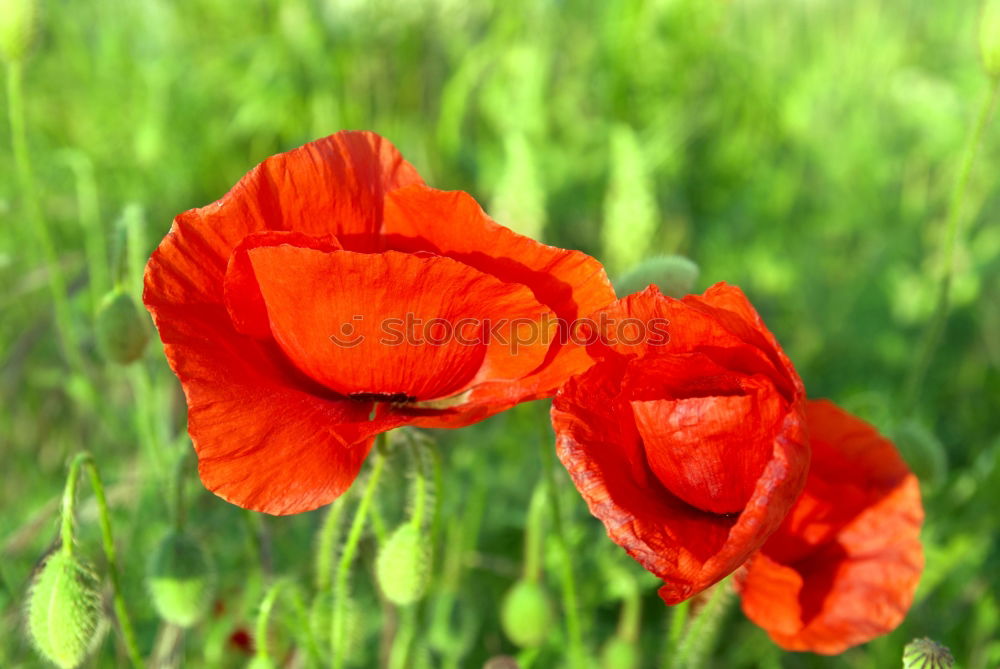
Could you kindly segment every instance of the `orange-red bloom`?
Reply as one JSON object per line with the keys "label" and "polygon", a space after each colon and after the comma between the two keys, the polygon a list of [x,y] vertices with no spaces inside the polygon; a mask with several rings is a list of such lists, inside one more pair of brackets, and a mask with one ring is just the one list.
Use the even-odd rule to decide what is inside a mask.
{"label": "orange-red bloom", "polygon": [[652,287],[617,302],[603,311],[610,322],[669,320],[669,341],[664,345],[612,343],[588,348],[599,361],[589,370],[569,381],[556,395],[552,413],[559,455],[594,515],[605,523],[609,536],[664,583],[659,594],[670,605],[692,596],[735,570],[776,530],[804,486],[810,451],[804,431],[804,390],[797,373],[740,289],[719,283],[701,296],[689,296],[681,300],[665,297]]}
{"label": "orange-red bloom", "polygon": [[[278,514],[301,512],[329,503],[351,484],[377,433],[404,424],[440,427],[463,426],[522,401],[551,395],[567,376],[583,370],[590,362],[583,348],[564,345],[552,329],[612,302],[615,296],[599,263],[587,255],[543,245],[492,222],[467,193],[432,190],[388,142],[371,133],[344,132],[270,158],[250,172],[219,202],[180,214],[146,267],[144,301],[158,327],[169,363],[183,385],[188,403],[189,431],[197,451],[202,480],[215,494],[243,507]],[[536,335],[511,347],[512,320]]]}
{"label": "orange-red bloom", "polygon": [[776,643],[788,650],[835,654],[887,633],[900,624],[910,606],[924,564],[919,535],[923,514],[918,483],[890,441],[879,435],[872,426],[824,400],[807,402],[807,415],[813,458],[806,487],[781,528],[772,536],[737,579],[745,615],[766,630]]}

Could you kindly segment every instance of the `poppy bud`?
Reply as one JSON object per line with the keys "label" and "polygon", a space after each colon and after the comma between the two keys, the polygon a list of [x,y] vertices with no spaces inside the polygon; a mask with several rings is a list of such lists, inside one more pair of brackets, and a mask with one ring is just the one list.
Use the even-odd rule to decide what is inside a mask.
{"label": "poppy bud", "polygon": [[638,651],[635,644],[616,635],[608,641],[604,646],[601,653],[601,665],[602,669],[636,669],[640,666]]}
{"label": "poppy bud", "polygon": [[983,64],[988,74],[992,77],[1000,77],[1000,0],[985,0],[982,6],[979,25],[979,40],[980,52]]}
{"label": "poppy bud", "polygon": [[431,546],[421,529],[408,523],[396,529],[379,552],[376,564],[376,571],[380,587],[388,600],[398,605],[408,605],[421,599],[426,591],[431,576],[430,561]]}
{"label": "poppy bud", "polygon": [[200,620],[206,612],[214,591],[215,579],[210,557],[200,543],[186,533],[174,531],[168,534],[160,543],[152,555],[148,567],[148,585],[155,609],[164,620],[182,627],[190,627]]}
{"label": "poppy bud", "polygon": [[894,438],[896,445],[907,464],[920,481],[932,485],[937,485],[943,480],[947,473],[948,467],[946,451],[934,433],[921,423],[915,420],[907,420],[896,427]]}
{"label": "poppy bud", "polygon": [[47,557],[33,579],[27,603],[28,632],[40,654],[62,669],[72,669],[80,665],[96,647],[95,638],[102,616],[97,580],[92,570],[61,549]]}
{"label": "poppy bud", "polygon": [[951,669],[954,665],[954,659],[949,649],[928,638],[925,637],[911,641],[904,649],[903,658],[903,669]]}
{"label": "poppy bud", "polygon": [[132,297],[121,288],[115,288],[104,297],[98,310],[96,322],[96,335],[99,348],[107,360],[121,364],[131,363],[142,356],[149,338],[149,333],[146,321]]}
{"label": "poppy bud", "polygon": [[37,3],[33,0],[5,0],[0,11],[0,54],[6,61],[13,62],[21,60],[27,51],[34,36],[37,11]]}
{"label": "poppy bud", "polygon": [[537,582],[526,580],[520,580],[505,594],[501,611],[501,623],[506,636],[516,645],[523,648],[539,647],[547,638],[553,619],[552,608],[544,588]]}
{"label": "poppy bud", "polygon": [[685,257],[676,255],[652,257],[641,263],[616,282],[616,292],[622,297],[639,291],[651,284],[656,285],[662,294],[676,298],[680,298],[690,293],[698,279],[700,272],[698,265]]}

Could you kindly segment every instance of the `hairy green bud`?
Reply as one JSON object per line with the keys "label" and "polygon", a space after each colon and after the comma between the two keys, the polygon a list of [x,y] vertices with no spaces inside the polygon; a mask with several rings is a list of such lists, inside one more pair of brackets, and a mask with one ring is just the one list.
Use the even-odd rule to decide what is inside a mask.
{"label": "hairy green bud", "polygon": [[121,364],[127,364],[139,359],[142,355],[148,342],[150,335],[146,316],[141,312],[133,298],[121,288],[117,288],[105,295],[99,308],[96,319],[96,338],[101,352],[107,360]]}
{"label": "hairy green bud", "polygon": [[34,576],[27,601],[27,626],[30,637],[40,654],[61,669],[72,669],[79,666],[96,647],[96,632],[102,620],[102,613],[97,578],[90,568],[63,550],[58,550],[47,557]]}
{"label": "hairy green bud", "polygon": [[0,0],[0,55],[7,61],[14,62],[23,59],[34,37],[37,14],[37,0]]}
{"label": "hairy green bud", "polygon": [[903,658],[903,669],[951,669],[954,665],[954,659],[948,648],[928,638],[927,637],[912,640],[904,649]]}
{"label": "hairy green bud", "polygon": [[501,622],[505,635],[516,645],[523,648],[530,648],[542,645],[547,638],[553,621],[552,607],[544,588],[537,582],[526,580],[520,580],[505,595],[501,610]]}
{"label": "hairy green bud", "polygon": [[615,636],[608,641],[601,650],[601,665],[602,669],[637,669],[640,665],[640,658],[635,644],[617,636]]}
{"label": "hairy green bud", "polygon": [[376,563],[376,573],[380,587],[388,600],[398,605],[407,605],[419,601],[425,593],[429,584],[431,573],[431,544],[421,529],[409,523],[398,527],[388,539],[379,552]]}
{"label": "hairy green bud", "polygon": [[147,577],[148,586],[155,609],[164,620],[182,627],[190,627],[199,621],[207,610],[215,589],[215,577],[210,556],[200,543],[184,532],[171,532],[162,540],[153,553],[148,564]]}
{"label": "hairy green bud", "polygon": [[656,285],[664,295],[680,298],[690,293],[698,279],[700,271],[698,265],[683,256],[673,255],[651,257],[632,269],[616,283],[616,292],[621,298],[644,289],[651,284]]}

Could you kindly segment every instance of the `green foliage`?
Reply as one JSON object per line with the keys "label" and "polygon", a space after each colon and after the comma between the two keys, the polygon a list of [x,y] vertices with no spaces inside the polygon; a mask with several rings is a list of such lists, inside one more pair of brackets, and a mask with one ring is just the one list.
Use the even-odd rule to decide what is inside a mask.
{"label": "green foliage", "polygon": [[[179,212],[215,201],[260,159],[343,128],[370,128],[390,138],[435,188],[468,190],[494,216],[548,242],[598,255],[616,278],[647,258],[678,253],[701,267],[695,291],[722,280],[742,286],[795,363],[813,397],[827,397],[861,411],[886,434],[912,420],[936,439],[928,467],[917,463],[904,435],[900,444],[925,479],[927,571],[915,607],[897,632],[836,658],[780,652],[732,606],[712,665],[729,669],[898,666],[904,644],[928,634],[951,648],[962,667],[997,664],[996,600],[1000,559],[994,510],[1000,506],[1000,225],[1000,131],[988,126],[966,197],[948,322],[916,408],[903,413],[899,398],[937,298],[944,220],[962,146],[989,83],[979,56],[989,65],[994,25],[976,2],[788,0],[515,0],[508,2],[311,0],[42,2],[32,30],[7,32],[28,0],[0,0],[0,31],[22,58],[26,129],[37,198],[65,282],[72,357],[58,335],[47,264],[17,175],[5,92],[0,110],[0,436],[5,476],[0,492],[0,533],[4,594],[0,593],[0,667],[35,666],[37,656],[17,630],[19,606],[37,559],[51,540],[67,456],[86,445],[107,481],[124,588],[143,652],[152,653],[162,621],[143,583],[146,559],[156,550],[172,514],[163,499],[170,461],[187,448],[184,400],[156,341],[129,367],[103,364],[94,309],[119,277],[134,302],[140,293],[142,263]],[[427,519],[435,577],[414,610],[418,640],[433,626],[435,667],[475,667],[516,650],[504,637],[500,601],[521,575],[522,541],[532,482],[541,479],[540,448],[552,448],[537,407],[526,405],[468,428],[436,434],[445,482],[437,502],[444,529]],[[232,638],[250,627],[265,586],[276,573],[307,581],[322,512],[278,519],[250,515],[203,491],[192,473],[189,523],[192,533],[212,539],[218,584],[210,612],[185,631],[177,662],[186,667],[240,668],[252,660]],[[576,576],[584,640],[594,661],[615,630],[620,602],[607,593],[613,569],[629,571],[641,584],[642,611],[636,648],[645,668],[661,651],[668,619],[652,578],[614,545],[560,472],[555,483]],[[379,666],[378,646],[389,615],[370,574],[380,538],[406,519],[408,480],[388,470],[352,571],[350,621],[352,666]],[[564,665],[559,546],[546,530],[539,554],[554,609],[549,642],[537,649],[532,667]],[[275,659],[298,641],[288,614],[278,609]],[[99,545],[93,512],[80,503],[80,546]],[[128,229],[126,277],[110,266],[117,231]],[[116,666],[116,643],[97,651],[94,666]],[[345,529],[358,502],[356,489],[345,499]]]}

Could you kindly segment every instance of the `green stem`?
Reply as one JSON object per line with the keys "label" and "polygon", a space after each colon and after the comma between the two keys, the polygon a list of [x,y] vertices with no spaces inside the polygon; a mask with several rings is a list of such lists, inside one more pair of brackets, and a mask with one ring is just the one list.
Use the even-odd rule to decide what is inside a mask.
{"label": "green stem", "polygon": [[166,487],[168,466],[165,462],[157,427],[158,416],[162,416],[163,412],[159,411],[155,397],[154,381],[148,369],[140,360],[125,370],[132,386],[137,410],[134,412],[135,428],[142,448],[148,460],[147,465],[152,465],[159,483]]}
{"label": "green stem", "polygon": [[96,314],[101,299],[111,288],[109,260],[107,253],[107,240],[103,224],[100,218],[99,201],[92,162],[85,153],[73,150],[66,153],[66,160],[74,175],[76,187],[77,210],[84,237],[85,251],[87,259],[92,312]]}
{"label": "green stem", "polygon": [[268,632],[270,615],[285,583],[283,580],[279,580],[270,587],[261,603],[256,620],[255,629],[256,655],[263,658],[269,658],[269,646]]}
{"label": "green stem", "polygon": [[118,562],[104,486],[98,470],[91,454],[83,452],[76,455],[71,464],[63,499],[63,513],[61,533],[63,550],[72,556],[73,546],[73,519],[75,515],[75,497],[78,475],[81,468],[86,467],[97,504],[102,535],[103,549],[107,560],[110,579],[112,584],[114,607],[121,631],[126,651],[133,666],[139,668],[145,665],[138,647],[133,626],[125,602],[120,579]]}
{"label": "green stem", "polygon": [[537,484],[530,500],[524,538],[524,558],[523,577],[525,581],[536,582],[541,578],[544,547],[544,518],[545,504],[548,499],[546,483],[542,481]]}
{"label": "green stem", "polygon": [[550,439],[541,439],[542,462],[552,514],[554,534],[561,553],[561,590],[571,665],[576,666],[585,666],[585,657],[582,628],[578,610],[578,600],[570,550],[563,525],[561,507],[555,475],[554,455]]}
{"label": "green stem", "polygon": [[669,658],[676,651],[681,640],[686,625],[691,602],[690,598],[676,605],[672,608],[672,614],[670,618],[670,623],[667,642],[667,657]]}
{"label": "green stem", "polygon": [[673,658],[681,641],[684,636],[684,628],[687,627],[688,613],[691,609],[691,599],[685,599],[684,601],[671,607],[670,616],[670,624],[667,630],[667,642],[663,649],[663,653],[662,660],[663,666],[668,668],[672,667]]}
{"label": "green stem", "polygon": [[423,528],[426,510],[428,493],[428,478],[423,454],[420,450],[425,447],[420,444],[413,444],[412,451],[414,460],[413,505],[413,511],[410,522],[417,529]]}
{"label": "green stem", "polygon": [[695,616],[673,654],[672,662],[667,665],[675,669],[699,669],[704,666],[713,649],[729,604],[735,597],[728,578],[714,586],[708,600]]}
{"label": "green stem", "polygon": [[50,292],[55,314],[56,327],[60,343],[70,367],[82,375],[85,371],[85,365],[79,351],[68,301],[67,285],[51,235],[41,211],[28,147],[23,94],[23,63],[16,59],[7,63],[7,95],[12,145],[23,203],[28,215],[28,225],[34,230],[48,271]]}
{"label": "green stem", "polygon": [[337,552],[336,545],[339,538],[346,496],[342,495],[330,505],[320,530],[317,549],[315,582],[318,591],[323,592],[331,587],[333,574],[333,562]]}
{"label": "green stem", "polygon": [[339,669],[344,666],[345,658],[344,647],[345,619],[345,600],[347,596],[348,582],[350,572],[366,522],[368,514],[377,485],[383,471],[386,457],[383,452],[386,436],[384,432],[377,437],[375,446],[372,450],[373,464],[367,482],[343,547],[334,582],[331,639],[331,655],[333,669]]}
{"label": "green stem", "polygon": [[925,379],[947,322],[950,305],[950,295],[955,269],[955,253],[962,222],[962,206],[973,166],[986,129],[993,115],[1000,93],[1000,76],[992,79],[989,95],[984,100],[963,152],[959,169],[950,199],[946,222],[946,232],[943,254],[943,266],[933,315],[923,337],[917,358],[904,390],[904,413],[912,413],[916,408]]}
{"label": "green stem", "polygon": [[175,529],[179,532],[183,530],[186,522],[186,509],[184,493],[184,487],[186,471],[186,466],[189,455],[189,451],[185,449],[180,454],[175,464],[172,490],[173,504],[173,519]]}
{"label": "green stem", "polygon": [[631,643],[638,642],[641,617],[641,596],[638,587],[632,581],[623,599],[617,634],[622,639]]}
{"label": "green stem", "polygon": [[400,624],[394,636],[390,653],[388,665],[390,669],[407,669],[410,658],[412,644],[416,634],[416,607],[412,606],[400,607]]}
{"label": "green stem", "polygon": [[61,521],[61,549],[68,556],[72,557],[75,551],[74,538],[75,507],[79,470],[82,464],[82,458],[87,454],[78,454],[71,462],[68,476],[64,490],[62,502]]}

